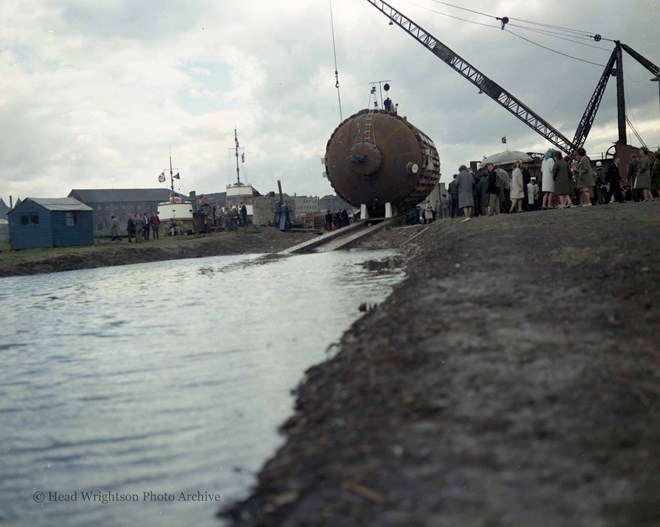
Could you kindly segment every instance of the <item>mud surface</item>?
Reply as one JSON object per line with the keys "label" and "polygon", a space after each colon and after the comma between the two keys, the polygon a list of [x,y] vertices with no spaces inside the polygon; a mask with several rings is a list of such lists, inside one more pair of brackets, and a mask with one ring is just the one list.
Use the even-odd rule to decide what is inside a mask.
{"label": "mud surface", "polygon": [[282,426],[287,442],[263,468],[252,496],[222,511],[237,526],[334,526],[541,527],[660,526],[660,202],[568,209],[436,223],[413,239],[409,228],[382,232],[366,246],[401,245],[408,255],[409,276],[386,301],[354,324],[342,338],[337,356],[309,370],[298,390],[295,414]]}
{"label": "mud surface", "polygon": [[125,237],[120,241],[98,240],[94,246],[11,251],[6,251],[0,254],[0,277],[24,275],[158,261],[235,254],[265,254],[277,252],[317,236],[309,232],[298,232],[286,233],[274,228],[247,227],[234,232],[213,233],[204,235],[165,237],[140,243],[128,243]]}

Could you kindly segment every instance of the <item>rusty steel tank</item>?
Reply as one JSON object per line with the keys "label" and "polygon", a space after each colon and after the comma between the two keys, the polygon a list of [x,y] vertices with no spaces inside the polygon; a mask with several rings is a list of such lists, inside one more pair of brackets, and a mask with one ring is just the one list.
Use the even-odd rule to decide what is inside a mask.
{"label": "rusty steel tank", "polygon": [[366,205],[370,216],[384,215],[385,203],[391,203],[394,214],[398,214],[414,207],[432,191],[440,177],[440,163],[438,153],[431,139],[405,119],[385,110],[365,109],[344,120],[333,132],[327,144],[325,159],[326,174],[337,194],[355,207]]}

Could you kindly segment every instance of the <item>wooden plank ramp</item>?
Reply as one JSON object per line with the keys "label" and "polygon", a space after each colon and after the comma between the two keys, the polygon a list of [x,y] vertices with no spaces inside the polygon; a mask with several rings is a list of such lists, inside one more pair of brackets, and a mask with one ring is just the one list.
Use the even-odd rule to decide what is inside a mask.
{"label": "wooden plank ramp", "polygon": [[279,252],[280,255],[314,252],[328,252],[348,247],[360,239],[392,224],[393,219],[389,219],[371,224],[374,220],[364,221],[358,221],[340,229],[323,234],[316,238],[304,242]]}

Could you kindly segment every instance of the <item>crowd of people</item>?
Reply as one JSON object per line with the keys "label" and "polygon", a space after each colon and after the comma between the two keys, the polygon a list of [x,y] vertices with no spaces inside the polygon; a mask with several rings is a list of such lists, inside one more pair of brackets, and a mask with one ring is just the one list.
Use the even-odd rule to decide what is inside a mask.
{"label": "crowd of people", "polygon": [[[126,230],[129,243],[132,243],[134,238],[136,244],[142,241],[148,241],[151,237],[154,239],[159,239],[160,229],[160,220],[156,212],[150,213],[141,213],[129,214],[127,221]],[[119,231],[119,224],[116,215],[111,215],[111,241],[121,241],[121,237]]]}
{"label": "crowd of people", "polygon": [[351,218],[352,214],[349,214],[345,208],[341,211],[335,211],[327,210],[324,219],[324,227],[326,231],[330,231],[338,229],[346,226],[351,223]]}
{"label": "crowd of people", "polygon": [[564,156],[558,151],[550,148],[544,156],[540,168],[540,181],[530,173],[527,164],[520,160],[514,163],[511,174],[489,162],[475,173],[462,165],[435,207],[429,202],[419,208],[419,220],[426,223],[429,217],[449,218],[462,216],[466,222],[475,216],[574,207],[585,207],[615,203],[622,203],[626,200],[649,202],[660,196],[660,151],[653,153],[643,146],[625,167],[625,177],[621,177],[620,160],[617,156],[605,170],[600,161],[593,166],[584,148],[578,148],[572,157]]}
{"label": "crowd of people", "polygon": [[212,230],[219,231],[223,230],[228,231],[234,231],[241,227],[248,225],[249,219],[248,220],[247,208],[245,204],[241,203],[237,206],[209,206],[208,204],[200,206],[200,212],[204,213],[205,223],[205,230],[208,231]]}
{"label": "crowd of people", "polygon": [[[236,231],[238,227],[248,225],[247,207],[242,203],[241,206],[214,207],[200,207],[199,212],[204,216],[204,231],[217,230]],[[157,212],[147,213],[136,213],[128,215],[126,226],[126,233],[129,243],[138,243],[152,239],[160,239],[161,222]],[[173,236],[183,234],[181,221],[170,220],[165,223],[165,235]],[[118,219],[115,215],[111,215],[111,241],[122,241]]]}

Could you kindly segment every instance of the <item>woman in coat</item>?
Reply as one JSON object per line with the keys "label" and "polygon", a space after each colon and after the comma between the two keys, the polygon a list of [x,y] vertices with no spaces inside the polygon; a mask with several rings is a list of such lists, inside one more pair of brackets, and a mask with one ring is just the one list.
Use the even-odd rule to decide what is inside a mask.
{"label": "woman in coat", "polygon": [[642,201],[646,202],[649,201],[653,201],[650,189],[651,183],[649,151],[644,145],[643,146],[639,150],[639,159],[637,163],[637,176],[635,180],[634,188],[642,190]]}
{"label": "woman in coat", "polygon": [[660,198],[660,151],[656,151],[654,154],[654,161],[653,168],[651,174],[651,190],[656,192]]}
{"label": "woman in coat", "polygon": [[542,201],[542,209],[553,208],[554,196],[555,189],[554,186],[554,181],[552,177],[552,171],[554,164],[554,149],[549,149],[544,156],[541,166],[542,179],[541,184],[541,189],[543,194]]}
{"label": "woman in coat", "polygon": [[458,185],[458,205],[464,212],[465,218],[463,222],[468,221],[471,219],[474,203],[474,185],[475,183],[473,174],[467,170],[466,165],[461,165],[457,179]]}
{"label": "woman in coat", "polygon": [[569,165],[566,160],[563,159],[561,152],[555,151],[554,156],[555,162],[552,171],[552,176],[554,181],[555,193],[558,197],[559,203],[559,208],[572,207],[570,178],[571,178]]}
{"label": "woman in coat", "polygon": [[591,206],[591,201],[590,197],[591,193],[591,189],[594,185],[593,172],[590,161],[586,154],[586,151],[582,146],[575,151],[575,157],[577,161],[576,170],[576,186],[579,190],[580,194],[580,206]]}
{"label": "woman in coat", "polygon": [[515,167],[512,173],[511,188],[510,193],[511,205],[509,213],[513,213],[517,208],[517,212],[522,212],[522,206],[524,198],[524,192],[522,168],[522,159],[515,162]]}

